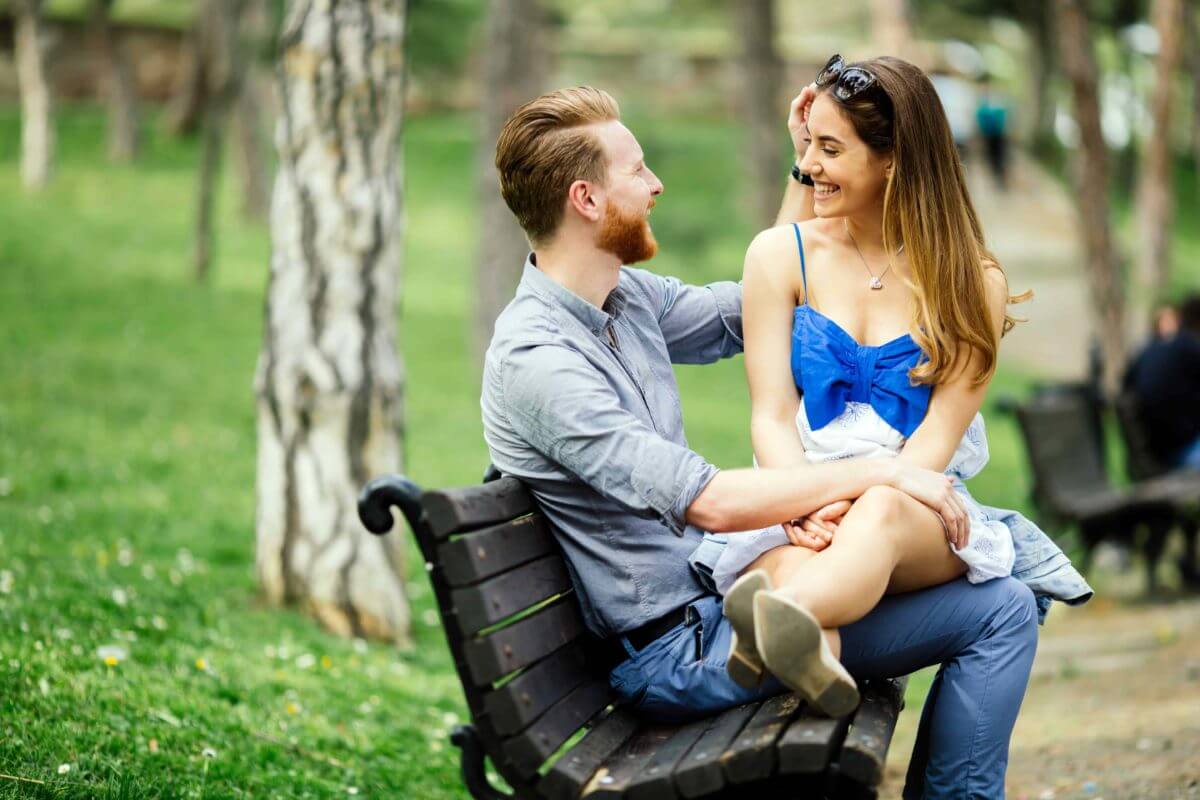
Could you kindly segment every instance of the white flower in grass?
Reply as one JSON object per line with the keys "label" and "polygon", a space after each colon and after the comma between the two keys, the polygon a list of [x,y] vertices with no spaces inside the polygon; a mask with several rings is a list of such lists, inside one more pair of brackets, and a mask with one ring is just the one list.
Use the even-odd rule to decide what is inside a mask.
{"label": "white flower in grass", "polygon": [[97,656],[103,660],[106,665],[113,666],[127,659],[129,654],[127,649],[119,645],[113,645],[103,645],[96,649]]}
{"label": "white flower in grass", "polygon": [[359,789],[354,786],[349,786],[345,789],[348,795],[354,796],[359,794]]}
{"label": "white flower in grass", "polygon": [[63,763],[58,766],[57,771],[58,775],[64,775],[70,772],[72,766],[68,763]]}
{"label": "white flower in grass", "polygon": [[0,570],[0,594],[9,594],[11,591],[13,586],[14,576],[12,572],[7,570]]}
{"label": "white flower in grass", "polygon": [[217,757],[217,753],[214,748],[208,747],[204,747],[201,754],[204,758],[213,759]]}
{"label": "white flower in grass", "polygon": [[306,653],[299,656],[295,659],[295,666],[300,669],[310,669],[315,665],[316,661],[315,657],[311,654]]}

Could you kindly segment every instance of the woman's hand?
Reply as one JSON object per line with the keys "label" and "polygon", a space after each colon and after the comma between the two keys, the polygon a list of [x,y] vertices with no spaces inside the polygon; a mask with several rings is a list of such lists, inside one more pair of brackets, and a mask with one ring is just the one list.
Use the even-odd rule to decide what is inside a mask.
{"label": "woman's hand", "polygon": [[898,461],[896,474],[891,483],[893,487],[909,495],[931,508],[938,516],[943,525],[947,540],[956,549],[962,549],[969,541],[970,521],[962,497],[954,490],[951,478],[942,473]]}
{"label": "woman's hand", "polygon": [[787,124],[794,146],[797,162],[802,158],[807,147],[807,121],[811,105],[816,96],[817,88],[815,83],[805,86],[793,100],[790,105]]}
{"label": "woman's hand", "polygon": [[852,505],[850,500],[841,500],[829,504],[801,519],[784,524],[784,529],[793,545],[804,546],[817,551],[822,550],[830,544],[842,518]]}

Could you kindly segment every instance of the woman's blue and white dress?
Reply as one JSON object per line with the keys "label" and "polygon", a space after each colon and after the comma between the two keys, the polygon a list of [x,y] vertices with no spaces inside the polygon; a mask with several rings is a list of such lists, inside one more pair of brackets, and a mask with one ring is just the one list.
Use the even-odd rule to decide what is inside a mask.
{"label": "woman's blue and white dress", "polygon": [[[932,386],[913,384],[907,376],[925,354],[909,333],[877,346],[861,345],[835,322],[806,303],[795,308],[792,340],[791,371],[802,397],[795,421],[809,462],[820,463],[849,458],[897,456],[928,410]],[[1042,617],[1052,597],[1075,605],[1091,598],[1092,590],[1057,547],[1040,529],[1017,512],[983,506],[972,497],[963,482],[975,476],[989,460],[983,417],[976,413],[946,468],[970,516],[970,532],[966,546],[952,550],[967,566],[966,578],[974,584],[1011,574],[1029,584],[1037,596]],[[692,559],[693,566],[723,596],[742,570],[764,552],[790,543],[780,525],[756,531],[719,535],[709,534]],[[803,249],[798,226],[794,226],[807,298]]]}

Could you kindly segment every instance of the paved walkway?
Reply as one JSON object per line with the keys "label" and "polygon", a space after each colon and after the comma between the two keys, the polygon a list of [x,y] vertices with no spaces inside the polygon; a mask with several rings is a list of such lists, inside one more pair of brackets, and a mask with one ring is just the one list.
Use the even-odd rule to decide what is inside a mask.
{"label": "paved walkway", "polygon": [[1016,294],[1032,288],[1034,300],[1012,307],[1013,315],[1029,319],[1005,336],[1001,356],[1005,364],[1042,377],[1065,379],[1082,378],[1086,372],[1088,345],[1092,329],[1087,288],[1082,270],[1082,253],[1075,211],[1067,189],[1024,154],[1015,154],[1007,192],[999,192],[981,160],[968,163],[968,183],[982,221],[988,242],[1008,273],[1010,289]]}

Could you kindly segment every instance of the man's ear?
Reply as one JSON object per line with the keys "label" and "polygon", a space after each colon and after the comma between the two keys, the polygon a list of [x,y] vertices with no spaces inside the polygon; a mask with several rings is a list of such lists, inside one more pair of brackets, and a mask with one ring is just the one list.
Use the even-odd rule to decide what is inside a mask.
{"label": "man's ear", "polygon": [[601,198],[597,196],[595,184],[582,180],[576,180],[569,186],[567,194],[567,204],[578,214],[586,220],[597,222],[601,219],[600,202]]}

